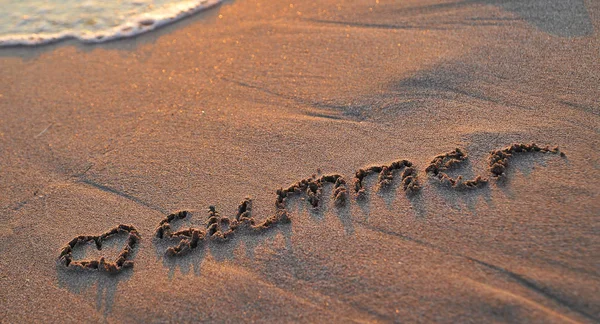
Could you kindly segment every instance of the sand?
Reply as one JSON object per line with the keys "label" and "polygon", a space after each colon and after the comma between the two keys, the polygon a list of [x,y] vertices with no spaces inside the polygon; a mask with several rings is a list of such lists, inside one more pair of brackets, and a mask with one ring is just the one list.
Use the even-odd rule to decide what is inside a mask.
{"label": "sand", "polygon": [[[316,1],[274,2],[238,0],[137,38],[96,45],[82,45],[72,41],[34,48],[0,48],[0,216],[1,322],[345,322],[600,322],[600,43],[600,3],[591,0],[549,1]],[[339,207],[332,196],[334,184],[324,183],[318,209],[313,209],[306,194],[291,193],[284,203],[290,222],[276,224],[261,232],[242,231],[225,240],[207,238],[196,248],[176,257],[164,254],[179,243],[176,238],[156,238],[155,230],[170,213],[186,210],[186,218],[173,223],[174,230],[206,229],[210,205],[223,217],[235,218],[240,203],[247,197],[252,198],[252,216],[257,224],[277,214],[276,191],[313,176],[341,174],[348,183],[347,203]],[[128,258],[134,266],[114,273],[92,269],[76,270],[60,261],[61,249],[79,235],[98,236],[121,224],[133,225],[141,238]],[[414,193],[403,190],[402,170],[393,173],[386,186],[379,186],[376,171],[364,178],[364,198],[357,199],[353,181],[356,170],[388,165],[403,159],[412,162],[421,189]],[[514,143],[556,146],[567,156],[542,152],[515,153],[498,179],[489,170],[489,153]],[[117,233],[97,250],[93,239],[74,246],[73,259],[116,261],[128,237]],[[442,170],[449,178],[470,180],[479,175],[488,183],[466,188],[446,184],[426,169],[435,157],[459,148],[468,157]]]}

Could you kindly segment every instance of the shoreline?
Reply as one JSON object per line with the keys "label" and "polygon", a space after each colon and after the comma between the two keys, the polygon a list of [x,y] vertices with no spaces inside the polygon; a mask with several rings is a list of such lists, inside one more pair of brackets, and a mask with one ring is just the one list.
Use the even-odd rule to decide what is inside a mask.
{"label": "shoreline", "polygon": [[118,26],[105,30],[94,33],[81,33],[77,34],[72,31],[63,31],[50,34],[46,34],[41,37],[39,33],[31,34],[14,34],[0,38],[0,48],[7,47],[23,47],[42,46],[65,41],[72,40],[85,44],[100,44],[121,39],[129,39],[136,36],[154,31],[156,29],[172,24],[223,4],[222,0],[197,0],[205,2],[200,2],[192,7],[175,7],[176,11],[169,7],[168,16],[157,17],[148,13],[142,14]]}

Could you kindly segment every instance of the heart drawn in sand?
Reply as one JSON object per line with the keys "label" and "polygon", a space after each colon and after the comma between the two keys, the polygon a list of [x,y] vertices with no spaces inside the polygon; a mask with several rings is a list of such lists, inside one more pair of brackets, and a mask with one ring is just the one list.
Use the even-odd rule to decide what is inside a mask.
{"label": "heart drawn in sand", "polygon": [[[141,238],[137,230],[131,225],[124,225],[122,224],[98,236],[87,236],[83,235],[75,237],[63,248],[59,257],[59,261],[63,263],[68,268],[86,270],[96,270],[111,273],[117,273],[124,269],[133,267],[133,261],[128,260],[131,256],[134,248]],[[101,250],[104,241],[114,236],[119,233],[129,233],[126,245],[120,253],[116,261],[106,261],[104,256],[97,260],[73,260],[73,249],[78,245],[82,245],[94,241],[97,249]]]}

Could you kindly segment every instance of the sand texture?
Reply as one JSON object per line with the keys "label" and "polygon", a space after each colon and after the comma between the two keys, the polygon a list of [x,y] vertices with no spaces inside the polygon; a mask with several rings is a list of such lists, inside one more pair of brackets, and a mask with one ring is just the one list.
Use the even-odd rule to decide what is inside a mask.
{"label": "sand texture", "polygon": [[298,1],[293,2],[236,0],[156,31],[131,39],[87,46],[71,41],[34,48],[0,49],[0,323],[270,322],[283,323],[415,322],[465,323],[469,322],[600,323],[600,2],[591,0],[469,1],[412,0]]}

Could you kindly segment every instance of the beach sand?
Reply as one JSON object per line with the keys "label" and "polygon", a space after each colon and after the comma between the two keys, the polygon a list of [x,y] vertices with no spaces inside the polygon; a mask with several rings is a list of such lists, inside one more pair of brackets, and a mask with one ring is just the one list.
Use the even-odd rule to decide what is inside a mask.
{"label": "beach sand", "polygon": [[[0,49],[0,216],[1,322],[353,322],[600,322],[600,3],[591,0],[549,1],[315,1],[275,2],[236,0],[159,30],[135,38],[96,45],[82,45],[72,41],[39,47]],[[154,237],[158,223],[173,211],[190,210],[189,226],[202,227],[212,204],[222,216],[233,217],[245,196],[253,199],[253,217],[259,221],[275,214],[276,190],[317,174],[341,174],[348,180],[349,199],[343,207],[334,206],[331,185],[324,186],[320,209],[313,210],[301,194],[287,199],[290,222],[259,233],[238,235],[226,242],[208,240],[186,255],[171,257],[164,252],[177,242]],[[134,250],[134,267],[115,274],[67,269],[59,260],[61,248],[78,235],[99,235],[120,224],[133,224],[142,238]],[[366,198],[357,201],[352,182],[356,170],[403,159],[413,162],[422,190],[406,193],[397,179],[390,188],[378,188],[376,174],[365,179]],[[470,189],[452,188],[424,171],[434,157],[459,148],[469,157],[447,174],[489,178],[489,184]],[[504,175],[496,180],[488,170],[489,152],[516,143],[558,146],[565,154],[519,153],[510,158]],[[125,241],[121,235],[99,252],[90,244],[73,252],[74,258],[115,258]]]}

